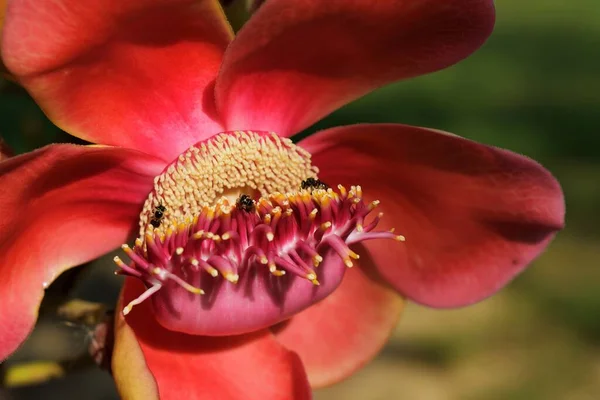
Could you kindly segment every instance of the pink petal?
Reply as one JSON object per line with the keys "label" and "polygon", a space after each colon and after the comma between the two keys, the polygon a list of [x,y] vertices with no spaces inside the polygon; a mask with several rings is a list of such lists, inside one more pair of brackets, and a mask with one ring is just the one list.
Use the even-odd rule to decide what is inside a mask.
{"label": "pink petal", "polygon": [[30,332],[37,318],[37,311],[46,286],[65,270],[93,259],[113,249],[125,241],[137,222],[137,216],[143,202],[153,183],[152,178],[161,171],[163,164],[156,159],[133,150],[69,145],[52,145],[34,152],[11,158],[0,163],[0,208],[2,215],[0,219],[0,302],[3,308],[0,314],[0,360],[3,360],[15,350]]}
{"label": "pink petal", "polygon": [[[260,400],[290,400],[311,399],[311,393],[301,361],[296,354],[283,348],[270,333],[263,331],[243,336],[213,337],[187,335],[166,330],[154,320],[149,303],[145,302],[125,319],[119,314],[116,325],[115,350],[113,357],[113,370],[118,389],[124,399],[153,399],[152,388],[157,387],[161,400],[179,399]],[[128,277],[118,311],[143,290],[143,285]]]}
{"label": "pink petal", "polygon": [[394,0],[327,0],[271,0],[264,3],[231,44],[226,52],[216,86],[217,106],[228,130],[248,129],[274,131],[281,136],[288,136],[298,132],[343,105],[375,89],[388,83],[442,69],[459,61],[480,47],[491,32],[494,22],[493,0]]}
{"label": "pink petal", "polygon": [[[204,271],[192,280],[195,286],[201,288],[207,293],[203,296],[193,295],[174,282],[169,282],[151,297],[154,315],[161,325],[168,329],[192,334],[209,335],[236,335],[267,328],[309,307],[327,296],[337,288],[345,274],[347,269],[338,255],[331,251],[323,255],[324,260],[319,266],[318,271],[319,285],[317,286],[307,279],[291,276],[291,273],[284,277],[274,277],[265,266],[251,274],[246,274],[235,284],[215,278]],[[140,312],[134,308],[132,313]]]}
{"label": "pink petal", "polygon": [[95,0],[86,1],[68,0],[47,1],[13,0],[8,7],[3,35],[2,54],[7,67],[27,89],[46,113],[59,127],[87,141],[139,149],[169,161],[192,144],[222,130],[214,105],[213,86],[222,55],[232,35],[217,0],[139,0],[117,1]]}
{"label": "pink petal", "polygon": [[365,194],[380,199],[384,213],[380,228],[395,228],[407,238],[403,244],[380,241],[365,242],[373,262],[365,261],[364,266],[376,269],[405,296],[420,303],[437,307],[461,306],[481,300],[501,288],[541,253],[564,223],[564,199],[560,186],[550,173],[534,161],[511,152],[483,145],[443,132],[401,125],[356,125],[323,131],[302,142],[302,146],[312,153],[314,162],[321,170],[320,176],[325,182],[362,185]]}
{"label": "pink petal", "polygon": [[285,347],[298,353],[306,369],[312,387],[317,388],[333,384],[349,376],[373,358],[385,344],[397,323],[403,308],[403,300],[393,291],[387,288],[358,268],[354,268],[348,272],[339,288],[327,298],[292,318],[288,323],[274,329],[277,338]]}

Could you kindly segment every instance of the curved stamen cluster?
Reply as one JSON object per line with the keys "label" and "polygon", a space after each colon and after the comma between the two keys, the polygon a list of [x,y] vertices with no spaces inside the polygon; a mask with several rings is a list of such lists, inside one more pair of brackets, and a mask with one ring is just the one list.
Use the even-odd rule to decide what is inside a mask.
{"label": "curved stamen cluster", "polygon": [[257,201],[255,210],[249,212],[229,203],[225,198],[220,199],[216,205],[204,207],[199,216],[189,223],[168,229],[165,235],[159,232],[147,233],[144,241],[138,239],[134,248],[122,246],[132,261],[128,266],[116,256],[115,261],[125,274],[139,278],[151,286],[146,293],[125,307],[124,314],[128,313],[133,306],[153,294],[170,280],[193,294],[204,294],[203,290],[189,282],[201,282],[200,275],[207,274],[214,278],[221,277],[232,283],[236,283],[256,270],[265,269],[272,275],[278,277],[289,274],[311,281],[315,285],[319,285],[316,269],[322,261],[326,248],[333,250],[348,268],[353,266],[352,260],[360,257],[347,246],[360,241],[378,238],[387,238],[403,241],[405,237],[389,232],[373,232],[381,217],[381,213],[365,225],[365,217],[377,206],[379,202],[364,203],[360,186],[352,187],[348,192],[343,186],[338,185],[339,194],[331,189],[305,190],[290,194],[275,193]]}
{"label": "curved stamen cluster", "polygon": [[126,265],[118,256],[114,259],[122,273],[142,280],[148,289],[124,308],[123,313],[128,314],[133,306],[151,297],[155,316],[161,324],[170,329],[188,333],[207,335],[225,335],[243,333],[267,327],[285,319],[327,296],[339,285],[345,272],[359,256],[348,247],[353,243],[376,238],[405,240],[392,232],[374,232],[381,214],[365,223],[365,218],[378,205],[377,201],[364,203],[361,186],[329,188],[317,178],[317,169],[311,165],[309,153],[272,133],[240,131],[220,134],[189,148],[158,177],[140,215],[140,234],[133,248],[122,245],[131,261]]}

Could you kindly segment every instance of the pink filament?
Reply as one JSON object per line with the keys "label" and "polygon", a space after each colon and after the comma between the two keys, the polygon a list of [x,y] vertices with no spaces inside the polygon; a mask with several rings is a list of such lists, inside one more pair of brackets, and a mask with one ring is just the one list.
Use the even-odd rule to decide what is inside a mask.
{"label": "pink filament", "polygon": [[[315,268],[326,257],[339,256],[348,266],[352,266],[350,259],[359,257],[349,249],[348,244],[376,238],[404,239],[390,232],[372,232],[379,220],[379,216],[363,227],[365,218],[378,203],[364,204],[360,187],[353,187],[349,192],[340,186],[339,194],[329,190],[302,191],[293,195],[275,194],[257,201],[255,210],[247,211],[222,203],[212,208],[205,208],[191,224],[179,226],[162,237],[157,231],[146,236],[145,241],[138,240],[134,249],[123,246],[131,260],[129,266],[117,260],[123,274],[141,279],[150,289],[132,303],[137,304],[162,288],[165,281],[170,280],[192,293],[203,294],[202,289],[193,284],[205,281],[203,274],[217,278],[219,274],[230,282],[236,283],[260,269],[267,269],[275,279],[288,273],[320,285]],[[280,284],[272,290],[281,291]]]}

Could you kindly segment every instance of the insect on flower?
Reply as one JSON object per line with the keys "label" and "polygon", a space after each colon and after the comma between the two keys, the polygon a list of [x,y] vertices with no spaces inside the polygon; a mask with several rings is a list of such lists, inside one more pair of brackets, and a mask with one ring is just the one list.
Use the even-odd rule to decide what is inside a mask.
{"label": "insect on flower", "polygon": [[242,210],[246,212],[254,212],[255,210],[255,202],[250,196],[246,194],[241,194],[243,195],[240,195],[236,202],[236,206],[238,210]]}
{"label": "insect on flower", "polygon": [[302,181],[300,187],[302,189],[311,191],[315,189],[328,190],[329,186],[320,180],[310,177],[305,180]]}
{"label": "insect on flower", "polygon": [[155,228],[156,228],[160,227],[161,223],[162,220],[166,211],[166,207],[163,206],[161,202],[154,208],[153,212],[152,217],[150,220],[150,224]]}

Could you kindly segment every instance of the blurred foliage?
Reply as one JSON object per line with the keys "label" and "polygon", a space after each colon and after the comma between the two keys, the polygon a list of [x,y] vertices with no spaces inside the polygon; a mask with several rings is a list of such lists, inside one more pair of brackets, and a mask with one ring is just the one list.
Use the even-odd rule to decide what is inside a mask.
{"label": "blurred foliage", "polygon": [[[318,393],[318,399],[388,399],[395,398],[444,400],[449,399],[516,400],[600,399],[600,245],[600,218],[596,210],[600,200],[600,54],[600,4],[595,0],[532,0],[528,2],[504,0],[497,3],[498,19],[495,33],[478,53],[457,65],[444,71],[386,87],[343,108],[309,129],[307,133],[332,126],[361,122],[398,122],[442,129],[479,141],[523,153],[541,162],[559,178],[567,198],[567,228],[535,265],[499,295],[478,305],[463,310],[439,311],[410,307],[393,340],[376,362],[344,384]],[[0,83],[0,133],[17,154],[49,143],[75,140],[52,125],[26,93],[15,84],[4,81]],[[99,287],[96,280],[88,291],[96,293]]]}

